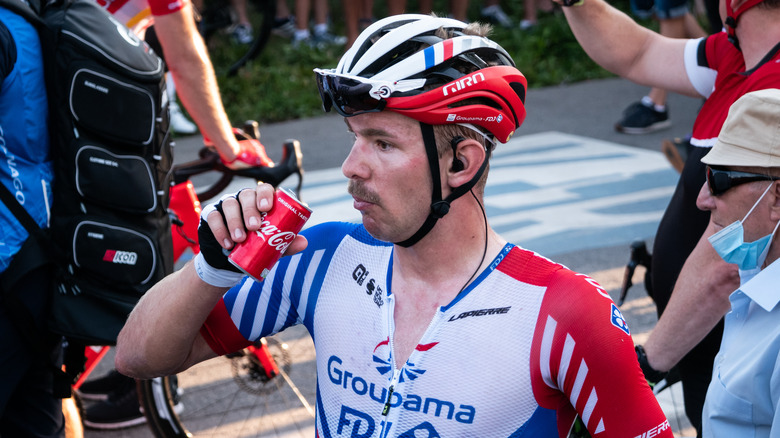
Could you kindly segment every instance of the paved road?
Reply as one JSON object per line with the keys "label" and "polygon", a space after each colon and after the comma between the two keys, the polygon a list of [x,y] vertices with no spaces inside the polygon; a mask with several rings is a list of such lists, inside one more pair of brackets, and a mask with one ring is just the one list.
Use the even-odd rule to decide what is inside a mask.
{"label": "paved road", "polygon": [[[589,274],[615,296],[621,280],[629,242],[638,238],[650,241],[678,177],[658,151],[662,138],[685,135],[690,129],[700,101],[675,95],[669,96],[674,127],[667,131],[645,136],[628,136],[615,133],[612,126],[625,106],[642,96],[646,89],[620,79],[609,79],[529,91],[527,103],[529,115],[513,140],[495,151],[485,202],[491,225],[511,241],[561,262],[575,270]],[[313,209],[312,223],[338,218],[342,220],[359,220],[344,189],[344,179],[337,167],[348,152],[351,138],[339,116],[328,115],[317,118],[262,126],[262,139],[273,159],[279,159],[279,145],[289,136],[301,139],[304,149],[305,180],[303,196]],[[263,399],[255,422],[218,436],[313,437],[313,421],[295,394],[286,387]],[[281,339],[290,345],[294,360],[292,378],[309,404],[314,405],[313,348],[304,331],[283,332]],[[641,342],[655,322],[655,309],[641,287],[637,285],[622,308],[636,341]],[[682,412],[679,387],[659,396],[677,436],[694,434]],[[177,162],[193,158],[200,144],[197,136],[177,140]],[[149,437],[148,429],[141,426],[116,432],[88,432],[86,437]],[[215,362],[199,372],[204,375],[229,368],[226,363]],[[223,385],[233,384],[227,378]],[[637,271],[637,284],[642,273]]]}

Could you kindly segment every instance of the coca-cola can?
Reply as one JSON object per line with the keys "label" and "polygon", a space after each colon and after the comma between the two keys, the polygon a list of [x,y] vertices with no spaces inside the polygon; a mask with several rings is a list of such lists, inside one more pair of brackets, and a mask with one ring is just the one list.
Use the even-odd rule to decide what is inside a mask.
{"label": "coca-cola can", "polygon": [[228,257],[229,261],[243,272],[258,281],[263,281],[272,268],[284,253],[311,215],[311,210],[301,202],[289,191],[283,188],[278,188],[275,193],[272,209],[263,216],[261,226],[257,231],[249,232],[245,241],[235,245]]}

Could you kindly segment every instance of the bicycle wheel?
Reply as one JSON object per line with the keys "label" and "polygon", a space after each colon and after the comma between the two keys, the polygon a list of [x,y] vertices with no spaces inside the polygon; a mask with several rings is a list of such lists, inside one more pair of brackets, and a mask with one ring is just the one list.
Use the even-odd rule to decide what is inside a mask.
{"label": "bicycle wheel", "polygon": [[256,58],[262,51],[270,38],[275,16],[276,6],[275,0],[246,0],[247,15],[251,26],[251,42],[246,44],[238,42],[234,35],[236,27],[234,16],[229,10],[226,2],[219,0],[212,5],[208,5],[202,16],[202,25],[203,32],[213,65],[217,73],[232,76],[248,62]]}
{"label": "bicycle wheel", "polygon": [[[247,365],[246,356],[239,354],[232,358],[217,358],[201,363],[178,375],[138,382],[139,397],[150,427],[156,437],[239,436],[248,431],[260,430],[258,414],[265,411],[265,401],[263,396],[275,391],[285,384],[281,375],[269,380],[261,378],[262,373]],[[280,368],[289,374],[292,364],[286,345],[272,338],[266,338],[270,352]]]}

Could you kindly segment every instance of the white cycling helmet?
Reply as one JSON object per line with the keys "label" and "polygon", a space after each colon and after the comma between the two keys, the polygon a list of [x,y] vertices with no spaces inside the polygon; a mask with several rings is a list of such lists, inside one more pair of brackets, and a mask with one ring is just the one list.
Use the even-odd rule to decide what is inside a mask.
{"label": "white cycling helmet", "polygon": [[[459,124],[478,131],[492,143],[490,136],[503,143],[507,142],[526,117],[524,104],[527,82],[505,50],[489,38],[464,33],[468,25],[457,20],[426,15],[407,14],[388,17],[376,22],[363,31],[334,69],[314,69],[325,112],[333,108],[342,116],[349,117],[368,112],[391,111],[410,117],[420,122],[433,183],[431,210],[425,222],[410,238],[396,244],[407,247],[417,242],[431,230],[438,219],[448,213],[452,201],[469,192],[479,180],[487,167],[489,151],[479,170],[469,182],[453,189],[447,199],[442,199],[437,149],[432,125]],[[450,141],[454,151],[461,138],[457,137]]]}

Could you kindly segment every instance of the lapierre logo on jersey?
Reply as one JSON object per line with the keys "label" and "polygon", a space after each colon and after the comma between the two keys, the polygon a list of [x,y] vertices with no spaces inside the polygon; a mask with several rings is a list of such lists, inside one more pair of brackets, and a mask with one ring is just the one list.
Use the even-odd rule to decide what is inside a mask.
{"label": "lapierre logo on jersey", "polygon": [[642,434],[635,437],[636,438],[652,438],[660,435],[660,433],[667,430],[671,427],[667,419],[659,425],[650,429]]}
{"label": "lapierre logo on jersey", "polygon": [[624,317],[620,311],[613,302],[611,305],[611,320],[612,324],[620,329],[628,335],[630,335],[630,331],[627,323]]}
{"label": "lapierre logo on jersey", "polygon": [[[379,287],[375,279],[371,278],[365,285],[365,290],[366,294],[373,297],[373,302],[380,308],[383,304],[383,295],[384,293],[380,285]],[[365,266],[360,264],[353,270],[352,277],[359,286],[363,286],[366,279],[369,273]]]}
{"label": "lapierre logo on jersey", "polygon": [[137,261],[138,255],[134,252],[113,250],[106,250],[103,259],[105,261],[117,264],[135,265]]}
{"label": "lapierre logo on jersey", "polygon": [[512,306],[507,307],[493,308],[487,309],[473,310],[461,313],[459,315],[450,317],[449,321],[454,321],[465,318],[489,315],[493,315],[504,314],[508,313]]}

